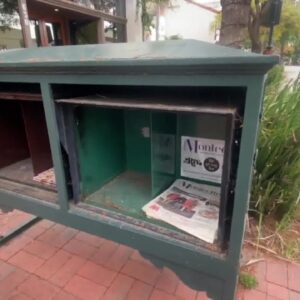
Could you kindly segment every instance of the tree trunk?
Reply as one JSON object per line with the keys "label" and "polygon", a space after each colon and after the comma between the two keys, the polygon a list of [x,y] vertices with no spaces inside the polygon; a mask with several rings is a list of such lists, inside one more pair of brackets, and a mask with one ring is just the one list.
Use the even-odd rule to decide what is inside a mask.
{"label": "tree trunk", "polygon": [[145,19],[147,14],[146,4],[145,1],[141,1],[141,14],[142,30],[142,41],[145,41],[145,21],[146,23]]}
{"label": "tree trunk", "polygon": [[255,11],[257,12],[252,12],[251,20],[250,18],[249,21],[249,25],[248,29],[250,40],[251,38],[252,52],[258,53],[261,53],[262,51],[262,44],[260,38],[260,11]]}
{"label": "tree trunk", "polygon": [[160,4],[157,4],[156,11],[156,41],[160,40]]}
{"label": "tree trunk", "polygon": [[220,36],[220,44],[236,48],[242,48],[245,40],[247,36],[251,0],[221,0],[222,10],[222,18]]}

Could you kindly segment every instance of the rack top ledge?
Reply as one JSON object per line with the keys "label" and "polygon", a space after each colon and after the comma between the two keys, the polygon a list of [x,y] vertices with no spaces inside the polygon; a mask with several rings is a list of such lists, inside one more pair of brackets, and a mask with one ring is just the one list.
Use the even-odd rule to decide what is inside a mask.
{"label": "rack top ledge", "polygon": [[232,73],[237,67],[241,70],[263,74],[280,61],[277,56],[270,56],[262,55],[195,40],[169,40],[154,42],[106,44],[50,47],[20,49],[10,50],[0,53],[0,73],[9,69],[30,68],[37,68],[41,67],[46,68],[61,67],[73,69],[83,67],[97,68],[112,67],[185,67],[199,67],[208,68],[210,67]]}

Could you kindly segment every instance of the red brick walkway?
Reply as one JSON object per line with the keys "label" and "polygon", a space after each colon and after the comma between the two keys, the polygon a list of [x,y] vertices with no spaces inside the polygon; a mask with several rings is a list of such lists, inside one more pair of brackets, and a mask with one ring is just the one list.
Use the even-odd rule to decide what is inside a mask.
{"label": "red brick walkway", "polygon": [[0,236],[4,236],[8,234],[14,229],[32,218],[32,215],[26,213],[18,210],[14,210],[10,212],[5,213],[0,210]]}
{"label": "red brick walkway", "polygon": [[265,260],[258,263],[254,265],[253,272],[258,280],[259,284],[257,288],[253,290],[249,290],[245,291],[240,287],[238,294],[238,300],[300,300],[300,265],[288,262],[270,257],[266,257]]}
{"label": "red brick walkway", "polygon": [[[125,246],[84,233],[49,221],[43,220],[33,226],[8,243],[0,247],[0,300],[25,300],[32,299],[41,300],[52,299],[57,300],[94,299],[115,300],[130,299],[141,300],[145,299],[154,300],[199,300],[208,299],[205,293],[192,290],[181,282],[173,272],[168,269],[159,270],[140,256],[138,252]],[[257,263],[255,271],[260,280],[260,286],[255,290],[245,292],[240,289],[239,293],[239,300],[281,299],[300,300],[300,267],[296,265],[274,260]]]}

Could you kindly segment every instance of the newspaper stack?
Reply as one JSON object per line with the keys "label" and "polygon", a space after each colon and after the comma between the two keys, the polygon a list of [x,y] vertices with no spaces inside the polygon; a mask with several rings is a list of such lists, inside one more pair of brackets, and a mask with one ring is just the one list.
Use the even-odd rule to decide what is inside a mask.
{"label": "newspaper stack", "polygon": [[178,179],[166,190],[161,194],[147,204],[142,208],[148,217],[158,219],[170,224],[192,235],[209,243],[213,243],[217,235],[219,214],[220,192],[220,188],[218,187],[195,183],[187,180]]}
{"label": "newspaper stack", "polygon": [[54,168],[52,168],[40,173],[36,176],[33,177],[33,180],[40,183],[49,185],[53,187],[57,186],[56,185],[56,181],[55,177]]}

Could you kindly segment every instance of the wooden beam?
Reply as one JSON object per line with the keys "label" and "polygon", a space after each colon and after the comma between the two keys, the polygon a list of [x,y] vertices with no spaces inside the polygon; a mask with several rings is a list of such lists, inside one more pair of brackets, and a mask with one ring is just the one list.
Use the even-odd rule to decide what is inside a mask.
{"label": "wooden beam", "polygon": [[195,5],[198,6],[198,7],[211,12],[217,14],[221,13],[221,10],[219,9],[217,9],[208,5],[206,5],[196,2],[192,0],[184,0],[187,2]]}
{"label": "wooden beam", "polygon": [[22,29],[23,38],[24,42],[24,46],[27,48],[33,47],[33,42],[31,38],[30,29],[30,23],[28,15],[27,3],[26,0],[18,0],[18,7],[20,19],[20,21]]}
{"label": "wooden beam", "polygon": [[62,30],[63,44],[66,45],[71,45],[71,39],[70,26],[69,21],[68,19],[64,19],[62,23],[61,22]]}
{"label": "wooden beam", "polygon": [[101,44],[105,43],[105,39],[104,26],[104,22],[103,18],[99,18],[97,22],[97,43]]}
{"label": "wooden beam", "polygon": [[33,93],[12,92],[0,92],[0,99],[3,100],[12,100],[31,101],[42,101],[42,97],[41,94]]}
{"label": "wooden beam", "polygon": [[119,23],[125,24],[127,23],[127,19],[123,17],[116,16],[104,13],[104,12],[86,7],[80,5],[73,2],[57,0],[35,0],[35,2],[42,3],[46,4],[47,5],[55,6],[57,8],[64,9],[75,12],[85,15],[97,18],[103,18],[104,20]]}
{"label": "wooden beam", "polygon": [[49,46],[48,39],[47,31],[46,26],[46,24],[44,20],[38,20],[39,31],[40,35],[41,45],[42,47],[46,47]]}

